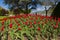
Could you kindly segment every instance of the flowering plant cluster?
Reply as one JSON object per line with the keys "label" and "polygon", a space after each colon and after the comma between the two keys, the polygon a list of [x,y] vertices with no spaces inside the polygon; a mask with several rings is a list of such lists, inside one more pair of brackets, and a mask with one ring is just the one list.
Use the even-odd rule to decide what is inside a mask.
{"label": "flowering plant cluster", "polygon": [[3,39],[8,40],[8,38],[9,36],[11,40],[19,40],[17,39],[22,40],[26,40],[24,39],[26,36],[27,39],[32,40],[37,40],[44,39],[42,40],[47,39],[49,39],[56,38],[60,32],[60,19],[59,17],[56,21],[56,17],[54,20],[53,17],[49,16],[36,15],[30,14],[21,14],[23,15],[19,15],[8,17],[10,18],[5,18],[1,21],[0,22],[0,39]]}

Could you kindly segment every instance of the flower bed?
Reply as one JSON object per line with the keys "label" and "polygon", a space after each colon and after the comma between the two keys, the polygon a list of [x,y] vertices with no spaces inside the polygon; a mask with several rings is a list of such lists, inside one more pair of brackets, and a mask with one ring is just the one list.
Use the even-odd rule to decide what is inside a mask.
{"label": "flower bed", "polygon": [[55,40],[60,32],[60,19],[59,17],[57,21],[55,17],[55,19],[51,19],[54,17],[48,16],[35,15],[29,14],[24,14],[22,15],[12,16],[8,18],[4,18],[0,23],[0,40],[9,40],[7,39],[12,40],[28,40],[26,39],[33,40],[43,40],[47,39],[50,40],[54,38]]}

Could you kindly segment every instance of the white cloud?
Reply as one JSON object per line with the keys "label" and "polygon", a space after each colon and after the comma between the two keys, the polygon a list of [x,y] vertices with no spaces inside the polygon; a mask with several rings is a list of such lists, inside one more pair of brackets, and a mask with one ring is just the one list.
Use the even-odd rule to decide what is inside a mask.
{"label": "white cloud", "polygon": [[[37,8],[36,9],[32,9],[32,12],[31,13],[39,12],[40,11],[44,11],[45,10],[45,6],[37,5]],[[51,6],[46,6],[47,7],[47,11]]]}

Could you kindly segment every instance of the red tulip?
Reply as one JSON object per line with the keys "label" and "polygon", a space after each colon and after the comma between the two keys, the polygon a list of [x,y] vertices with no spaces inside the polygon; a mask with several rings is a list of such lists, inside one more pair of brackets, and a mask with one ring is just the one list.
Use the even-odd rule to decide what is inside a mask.
{"label": "red tulip", "polygon": [[54,29],[58,28],[57,24],[55,27],[54,25]]}
{"label": "red tulip", "polygon": [[1,31],[4,31],[4,26],[2,26]]}
{"label": "red tulip", "polygon": [[40,24],[40,22],[37,23]]}
{"label": "red tulip", "polygon": [[30,22],[30,25],[32,25],[32,22]]}
{"label": "red tulip", "polygon": [[15,19],[14,19],[17,24],[19,22]]}
{"label": "red tulip", "polygon": [[56,23],[56,16],[54,20]]}
{"label": "red tulip", "polygon": [[36,21],[34,21],[34,24],[36,24]]}
{"label": "red tulip", "polygon": [[10,26],[11,29],[12,27],[12,23],[11,22],[9,26]]}
{"label": "red tulip", "polygon": [[39,26],[37,30],[40,31],[40,27]]}
{"label": "red tulip", "polygon": [[48,21],[48,19],[46,19],[45,23],[49,22]]}
{"label": "red tulip", "polygon": [[33,18],[30,18],[30,20],[33,20]]}
{"label": "red tulip", "polygon": [[2,21],[2,25],[4,25],[4,21]]}
{"label": "red tulip", "polygon": [[50,16],[45,16],[46,19],[50,18],[48,17]]}
{"label": "red tulip", "polygon": [[10,19],[14,18],[15,20],[16,16],[11,16]]}
{"label": "red tulip", "polygon": [[54,17],[51,16],[48,18],[52,19]]}
{"label": "red tulip", "polygon": [[32,28],[33,26],[31,24],[29,28]]}
{"label": "red tulip", "polygon": [[36,20],[38,19],[37,15],[36,18],[35,16]]}
{"label": "red tulip", "polygon": [[24,14],[27,16],[28,16],[28,14]]}
{"label": "red tulip", "polygon": [[20,26],[19,22],[17,25]]}
{"label": "red tulip", "polygon": [[4,21],[8,20],[6,19],[8,18],[3,18]]}
{"label": "red tulip", "polygon": [[40,17],[40,20],[43,20],[43,17]]}
{"label": "red tulip", "polygon": [[27,16],[25,15],[22,17],[27,18]]}
{"label": "red tulip", "polygon": [[28,21],[23,24],[28,25]]}
{"label": "red tulip", "polygon": [[15,16],[18,18],[21,18],[21,16],[19,15]]}
{"label": "red tulip", "polygon": [[59,23],[60,22],[60,18],[58,18]]}
{"label": "red tulip", "polygon": [[16,16],[13,16],[14,19],[16,19]]}
{"label": "red tulip", "polygon": [[28,16],[32,16],[30,13]]}
{"label": "red tulip", "polygon": [[56,26],[55,24],[54,29],[58,28],[58,23],[56,23]]}
{"label": "red tulip", "polygon": [[23,30],[20,28],[18,28],[18,30]]}

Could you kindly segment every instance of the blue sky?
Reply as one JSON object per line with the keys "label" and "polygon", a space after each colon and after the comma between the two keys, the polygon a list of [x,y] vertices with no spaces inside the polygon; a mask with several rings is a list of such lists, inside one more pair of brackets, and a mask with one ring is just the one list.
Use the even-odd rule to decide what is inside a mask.
{"label": "blue sky", "polygon": [[[32,12],[43,11],[44,10],[44,6],[43,8],[42,6],[38,4],[37,7],[37,9],[36,10],[32,10]],[[3,0],[0,0],[0,6],[5,9],[8,10],[8,5],[5,5],[3,2]]]}
{"label": "blue sky", "polygon": [[[0,0],[0,6],[6,9],[8,9],[8,5],[5,5],[3,2],[3,0]],[[43,10],[43,7],[42,6],[38,4],[37,7],[38,11],[40,8]]]}
{"label": "blue sky", "polygon": [[8,9],[8,5],[3,4],[3,0],[0,0],[0,6],[5,9]]}
{"label": "blue sky", "polygon": [[[38,4],[37,7],[37,9],[33,11],[32,9],[32,12],[43,11],[44,10],[44,6],[42,6]],[[0,0],[0,6],[3,8],[8,10],[8,5],[5,5],[3,2],[3,0]],[[47,9],[49,8],[48,6]],[[60,0],[59,0],[59,1],[60,1]]]}

